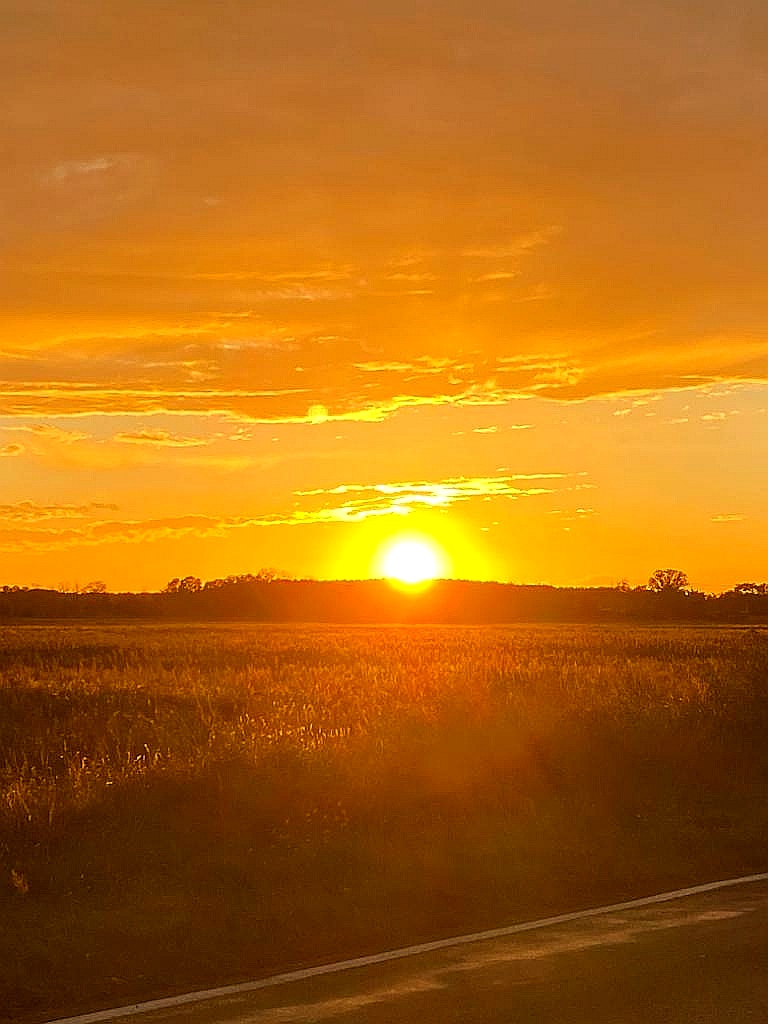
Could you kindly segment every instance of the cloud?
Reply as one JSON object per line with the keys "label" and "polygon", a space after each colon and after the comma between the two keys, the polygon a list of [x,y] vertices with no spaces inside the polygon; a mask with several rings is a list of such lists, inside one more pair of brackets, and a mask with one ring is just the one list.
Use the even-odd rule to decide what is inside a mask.
{"label": "cloud", "polygon": [[236,352],[257,351],[268,353],[291,352],[296,351],[300,346],[295,339],[273,338],[256,338],[246,337],[244,338],[223,339],[213,344],[212,348],[227,352]]}
{"label": "cloud", "polygon": [[[83,355],[70,362],[70,370],[115,378],[119,372],[125,379],[120,385],[87,379],[0,380],[0,417],[15,418],[150,417],[160,415],[187,417],[219,417],[254,423],[319,424],[344,421],[380,423],[409,408],[508,406],[530,397],[581,402],[597,394],[588,368],[574,359],[557,355],[484,357],[476,354],[459,358],[435,355],[406,359],[373,359],[348,363],[342,358],[343,339],[332,338],[321,357],[316,340],[298,343],[284,338],[274,343],[258,339],[205,343],[185,342],[176,358],[114,352],[100,361]],[[667,387],[600,391],[600,397],[631,402],[631,407],[614,411],[622,417],[672,391],[704,392],[716,382],[709,380],[667,383]],[[70,443],[84,439],[77,431],[39,425],[29,430]],[[738,412],[707,412],[701,418],[712,427]],[[243,387],[241,381],[266,378],[271,386],[260,388]],[[149,373],[157,380],[149,386],[144,379]],[[173,445],[170,432],[165,446]],[[300,378],[302,387],[292,385]]]}
{"label": "cloud", "polygon": [[31,434],[33,438],[41,441],[67,445],[71,445],[89,439],[91,435],[78,431],[62,429],[52,424],[25,424],[7,426],[2,429],[9,431],[19,431]]}
{"label": "cloud", "polygon": [[726,421],[729,417],[740,415],[740,411],[734,409],[727,411],[715,411],[702,415],[700,418],[703,422],[711,424],[722,423]]}
{"label": "cloud", "polygon": [[58,470],[71,468],[108,471],[170,464],[231,472],[269,464],[277,461],[275,455],[232,453],[225,450],[200,452],[209,446],[251,439],[246,434],[229,429],[214,431],[207,436],[180,434],[159,428],[147,427],[122,431],[108,437],[100,437],[80,431],[70,431],[47,424],[18,424],[1,428],[6,431],[23,432],[30,439],[25,445],[17,447],[44,464]]}
{"label": "cloud", "polygon": [[349,401],[351,408],[328,411],[327,420],[346,420],[362,422],[381,422],[394,415],[402,409],[435,406],[503,406],[514,400],[529,397],[523,392],[499,386],[493,379],[459,388],[451,392],[442,390],[425,394],[399,393],[381,400],[368,400],[358,397]]}
{"label": "cloud", "polygon": [[354,369],[367,373],[387,374],[411,376],[426,375],[435,375],[449,371],[465,370],[471,365],[464,362],[458,362],[450,358],[445,358],[423,355],[409,361],[368,361],[354,364]]}
{"label": "cloud", "polygon": [[30,501],[18,502],[20,503],[0,505],[0,520],[29,523],[66,519],[82,519],[94,516],[106,511],[117,511],[118,506],[112,503],[103,503],[93,502],[81,505],[41,505]]}
{"label": "cloud", "polygon": [[391,373],[395,374],[404,373],[417,373],[426,372],[417,363],[398,361],[368,361],[354,364],[354,369],[359,370],[365,373]]}
{"label": "cloud", "polygon": [[128,522],[108,521],[84,524],[76,528],[58,529],[34,529],[0,528],[0,549],[8,551],[37,550],[50,550],[115,543],[138,543],[184,536],[195,534],[202,537],[220,533],[229,524],[204,516],[188,516],[175,518]]}
{"label": "cloud", "polygon": [[[426,389],[422,393],[393,390],[398,381],[388,381],[380,389],[384,394],[377,399],[352,388],[336,391],[318,380],[315,387],[289,387],[260,390],[215,387],[180,388],[160,385],[153,387],[107,387],[85,382],[14,383],[0,388],[0,416],[13,417],[55,416],[61,418],[168,415],[191,416],[220,416],[263,423],[316,423],[347,420],[365,422],[381,422],[406,407],[454,405],[502,405],[526,395],[524,390],[499,385],[493,378],[475,382],[448,377],[439,387]],[[416,373],[430,376],[446,372],[444,368],[418,368]]]}
{"label": "cloud", "polygon": [[[142,520],[104,520],[79,524],[65,529],[47,528],[34,528],[34,523],[43,521],[46,517],[43,513],[35,517],[36,510],[32,508],[27,519],[18,516],[17,521],[30,524],[27,528],[0,527],[0,549],[8,551],[33,550],[52,550],[85,546],[96,546],[114,543],[145,543],[189,536],[205,537],[222,536],[229,530],[250,526],[271,525],[280,521],[269,517],[253,518],[219,518],[202,515],[191,515]],[[63,506],[61,515],[55,514],[56,507],[52,506],[52,513],[47,518],[79,518],[75,508],[71,516]]]}
{"label": "cloud", "polygon": [[521,381],[522,389],[532,392],[549,392],[578,384],[586,374],[586,368],[567,356],[545,356],[499,357],[497,373],[509,375],[517,375]]}
{"label": "cloud", "polygon": [[348,289],[321,287],[311,281],[293,283],[287,282],[283,285],[278,287],[250,289],[247,294],[250,302],[263,304],[288,301],[311,302],[329,302],[350,297],[353,293]]}
{"label": "cloud", "polygon": [[535,383],[530,386],[530,391],[549,391],[553,388],[570,387],[579,383],[585,375],[585,368],[576,366],[563,364],[543,369],[535,375]]}
{"label": "cloud", "polygon": [[187,536],[222,536],[233,530],[332,523],[349,523],[382,516],[406,516],[419,509],[429,508],[444,509],[463,501],[500,499],[516,500],[553,493],[555,488],[547,486],[517,486],[523,481],[544,483],[564,480],[568,475],[561,473],[499,475],[494,477],[458,477],[439,480],[370,484],[342,484],[333,488],[294,492],[297,498],[330,498],[318,507],[295,507],[288,511],[252,516],[219,517],[195,515],[131,521],[99,520],[64,529],[35,529],[34,524],[57,519],[87,519],[102,510],[115,510],[115,506],[93,503],[81,506],[42,506],[29,502],[0,507],[0,520],[25,525],[0,528],[0,550],[53,549],[119,543],[143,543]]}
{"label": "cloud", "polygon": [[288,401],[306,393],[307,388],[282,388],[262,390],[252,390],[237,388],[190,388],[115,386],[104,386],[87,382],[64,382],[30,383],[22,382],[0,387],[0,416],[15,417],[51,416],[64,417],[147,415],[160,414],[226,416],[264,422],[272,421],[299,422],[306,418],[298,409],[294,414],[281,412],[279,400]]}
{"label": "cloud", "polygon": [[[93,139],[130,138],[138,153],[161,153],[162,164],[136,215],[109,221],[109,230],[64,233],[49,189],[27,187],[11,214],[19,253],[50,252],[50,264],[27,280],[26,309],[68,301],[85,318],[107,309],[117,319],[140,319],[145,311],[203,310],[212,294],[227,299],[219,308],[283,301],[269,288],[248,294],[253,281],[288,285],[331,282],[348,271],[377,281],[387,269],[416,267],[451,283],[434,303],[440,320],[412,324],[412,302],[395,311],[362,297],[360,306],[327,311],[329,334],[345,323],[356,336],[376,335],[395,359],[406,331],[421,345],[454,329],[467,349],[518,351],[534,336],[570,337],[568,348],[588,362],[637,349],[625,337],[629,329],[647,328],[644,375],[627,368],[608,382],[588,373],[588,387],[656,386],[683,370],[666,359],[690,347],[687,370],[699,364],[690,341],[735,325],[735,335],[764,324],[763,255],[753,226],[762,216],[760,178],[767,144],[760,120],[766,94],[760,47],[760,4],[752,0],[736,28],[721,5],[612,3],[521,5],[518,19],[497,2],[472,11],[469,34],[465,5],[392,6],[380,27],[369,5],[330,4],[325,23],[306,12],[289,17],[281,5],[230,4],[229,32],[192,32],[184,6],[140,3],[127,26],[119,5],[109,0],[95,25],[82,3],[7,31],[11,52],[36,52],[37,61],[11,62],[19,105],[11,126],[17,158],[2,169],[2,194],[16,195],[20,178],[39,181],[39,168],[68,188],[115,176],[128,154],[91,149]],[[478,316],[479,288],[468,298],[454,283],[487,274],[516,272],[522,264],[527,292],[554,285],[547,299],[511,318],[489,301]],[[111,282],[92,288],[94,265],[114,274],[129,263],[150,281],[147,292]],[[729,338],[722,338],[717,364],[729,363]],[[739,146],[723,146],[725,126],[737,134]],[[302,317],[306,312],[280,309],[276,317]],[[331,35],[343,15],[343,40]]]}
{"label": "cloud", "polygon": [[25,450],[24,446],[18,443],[8,443],[0,447],[0,457],[13,457],[22,454]]}
{"label": "cloud", "polygon": [[414,273],[397,272],[386,275],[386,280],[400,281],[410,283],[420,283],[436,280],[436,275],[430,272]]}
{"label": "cloud", "polygon": [[55,166],[42,178],[45,183],[53,183],[62,182],[70,178],[97,174],[114,168],[119,162],[119,158],[104,156],[78,161],[66,161]]}
{"label": "cloud", "polygon": [[518,271],[498,271],[481,275],[473,279],[474,283],[493,283],[512,280],[519,276]]}
{"label": "cloud", "polygon": [[63,513],[58,516],[51,505],[52,512],[48,516],[32,507],[26,519],[22,513],[15,517],[15,521],[27,524],[26,528],[12,526],[0,528],[0,550],[10,551],[39,550],[52,550],[117,543],[147,543],[190,536],[203,537],[222,536],[228,531],[245,527],[277,525],[284,521],[280,516],[218,518],[204,515],[190,515],[157,519],[123,521],[105,520],[80,524],[65,529],[45,528],[34,528],[34,524],[49,519],[79,518],[75,509],[70,516],[64,506]]}
{"label": "cloud", "polygon": [[133,432],[121,432],[114,434],[112,440],[120,443],[146,445],[160,447],[178,447],[182,448],[203,446],[211,443],[209,438],[185,436],[174,434],[163,430],[147,428]]}
{"label": "cloud", "polygon": [[591,518],[597,514],[596,510],[590,507],[579,507],[575,509],[556,509],[550,510],[549,514],[557,517],[563,521],[568,522],[576,522]]}
{"label": "cloud", "polygon": [[719,514],[711,516],[711,522],[720,524],[722,523],[741,522],[747,519],[746,514],[738,513],[727,513],[723,514]]}
{"label": "cloud", "polygon": [[553,225],[521,236],[508,242],[492,246],[468,248],[463,251],[464,257],[486,260],[517,260],[524,256],[531,251],[550,242],[562,231],[562,227]]}
{"label": "cloud", "polygon": [[466,436],[467,433],[482,434],[494,434],[503,431],[513,431],[533,429],[533,424],[523,423],[517,424],[507,424],[503,426],[494,426],[477,427],[473,428],[469,431],[460,430],[451,432],[451,436]]}
{"label": "cloud", "polygon": [[294,513],[297,521],[331,521],[352,522],[383,515],[407,515],[419,508],[444,508],[473,499],[489,500],[497,498],[516,499],[552,493],[553,487],[521,487],[517,484],[523,480],[544,482],[564,479],[565,474],[555,473],[502,475],[491,477],[454,477],[439,481],[422,481],[370,484],[342,484],[330,489],[318,489],[294,492],[300,497],[346,498],[346,500],[328,503],[319,509],[301,510]]}
{"label": "cloud", "polygon": [[228,270],[205,272],[199,272],[188,275],[188,280],[213,281],[249,281],[254,280],[265,283],[272,284],[314,282],[334,282],[348,280],[358,272],[354,265],[348,265],[322,267],[291,272],[287,271],[276,273],[260,270],[247,269],[243,270]]}
{"label": "cloud", "polygon": [[[681,376],[682,365],[672,373],[658,371],[663,362],[658,350],[627,357],[626,346],[637,341],[637,332],[621,337],[614,346],[595,345],[587,352],[574,336],[527,339],[527,351],[516,351],[508,319],[480,346],[449,344],[417,357],[412,356],[414,337],[355,337],[355,316],[343,326],[308,312],[299,324],[285,308],[264,317],[245,305],[239,310],[206,313],[171,327],[132,328],[64,334],[43,349],[9,350],[0,357],[0,417],[155,416],[223,416],[256,423],[320,423],[339,420],[380,423],[405,408],[423,406],[508,405],[529,397],[575,401],[595,397],[634,397],[670,390],[711,386],[716,378],[702,374]],[[628,387],[629,373],[661,377],[659,388]],[[454,327],[429,320],[430,335],[465,335],[461,323]],[[242,382],[264,382],[264,388],[245,388]],[[703,343],[685,357],[700,356]],[[759,349],[753,344],[744,354],[754,356]],[[721,349],[703,347],[713,358]],[[337,271],[319,268],[318,277]],[[322,417],[314,415],[321,405],[327,411]]]}

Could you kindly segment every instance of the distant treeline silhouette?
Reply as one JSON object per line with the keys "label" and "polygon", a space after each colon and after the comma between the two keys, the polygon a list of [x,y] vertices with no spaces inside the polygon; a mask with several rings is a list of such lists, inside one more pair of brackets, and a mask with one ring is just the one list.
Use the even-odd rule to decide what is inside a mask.
{"label": "distant treeline silhouette", "polygon": [[568,587],[454,580],[438,580],[420,589],[401,589],[384,580],[328,581],[286,579],[269,570],[203,582],[195,576],[173,578],[161,593],[109,593],[102,581],[58,590],[9,586],[0,587],[0,619],[26,619],[245,620],[271,622],[402,623],[607,622],[625,621],[678,622],[768,623],[768,583],[741,583],[722,594],[707,594],[692,589],[684,572],[667,568],[654,573],[645,586],[634,588],[623,582],[614,587]]}

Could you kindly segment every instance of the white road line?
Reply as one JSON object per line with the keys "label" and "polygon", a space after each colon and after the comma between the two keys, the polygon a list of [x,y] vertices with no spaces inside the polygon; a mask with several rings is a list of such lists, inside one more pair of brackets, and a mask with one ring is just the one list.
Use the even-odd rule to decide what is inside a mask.
{"label": "white road line", "polygon": [[434,951],[507,936],[613,912],[643,907],[753,882],[768,881],[768,872],[713,882],[614,904],[559,915],[484,931],[413,945],[379,953],[284,973],[253,981],[182,994],[51,1021],[46,1024],[98,1024],[118,1018],[187,1005],[222,997],[229,997],[319,976],[392,961]]}

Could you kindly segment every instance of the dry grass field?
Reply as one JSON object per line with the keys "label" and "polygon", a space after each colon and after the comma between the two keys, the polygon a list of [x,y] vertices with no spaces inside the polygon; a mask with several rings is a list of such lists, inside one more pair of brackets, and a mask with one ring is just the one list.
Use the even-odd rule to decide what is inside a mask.
{"label": "dry grass field", "polygon": [[298,627],[228,625],[48,625],[2,626],[0,636],[0,1019],[30,1021],[252,977],[295,966],[751,871],[768,867],[768,631],[754,629],[595,627]]}

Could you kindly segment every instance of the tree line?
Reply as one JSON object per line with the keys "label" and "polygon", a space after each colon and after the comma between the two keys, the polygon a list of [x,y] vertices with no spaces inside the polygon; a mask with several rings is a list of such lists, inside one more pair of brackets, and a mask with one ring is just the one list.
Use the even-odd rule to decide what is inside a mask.
{"label": "tree line", "polygon": [[206,581],[191,575],[172,578],[160,593],[110,593],[101,580],[82,586],[63,586],[57,590],[6,585],[0,588],[0,619],[33,619],[240,620],[284,622],[418,623],[588,622],[593,621],[768,623],[768,582],[743,582],[721,594],[709,594],[693,589],[685,573],[675,568],[655,571],[644,586],[631,587],[625,580],[613,587],[562,587],[442,579],[420,589],[402,590],[383,580],[327,581],[287,579],[271,569]]}

